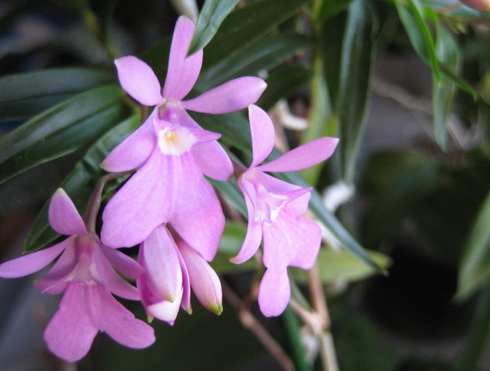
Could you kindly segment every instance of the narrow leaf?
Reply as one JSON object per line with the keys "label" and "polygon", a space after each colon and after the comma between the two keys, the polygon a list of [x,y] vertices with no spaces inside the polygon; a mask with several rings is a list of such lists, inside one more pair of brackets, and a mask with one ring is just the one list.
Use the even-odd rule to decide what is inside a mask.
{"label": "narrow leaf", "polygon": [[457,297],[461,299],[466,298],[476,291],[490,280],[490,228],[488,227],[490,224],[490,194],[489,192],[476,219],[465,247],[463,257],[459,271],[459,275]]}
{"label": "narrow leaf", "polygon": [[190,55],[203,48],[209,43],[226,17],[233,9],[240,0],[206,0],[198,19],[192,41],[191,42],[188,53]]}
{"label": "narrow leaf", "polygon": [[21,120],[29,118],[66,99],[80,92],[110,83],[114,82],[114,77],[110,74],[100,70],[85,68],[62,68],[58,69],[50,69],[5,76],[0,79],[0,122],[4,121]]}
{"label": "narrow leaf", "polygon": [[122,89],[112,86],[108,86],[91,90],[80,94],[52,108],[29,121],[0,140],[0,183],[22,172],[45,162],[64,156],[92,143],[102,134],[112,127],[122,112]]}
{"label": "narrow leaf", "polygon": [[[105,174],[105,171],[101,169],[99,165],[110,151],[115,146],[135,130],[139,124],[137,116],[133,116],[119,124],[102,136],[87,152],[81,161],[76,165],[74,169],[60,185],[67,193],[73,201],[82,215],[94,187],[101,176]],[[29,234],[24,245],[24,251],[28,252],[37,250],[44,247],[56,239],[60,235],[50,228],[48,217],[48,201],[44,206]]]}
{"label": "narrow leaf", "polygon": [[225,20],[216,34],[205,50],[204,57],[203,72],[218,63],[250,45],[274,28],[286,20],[301,9],[309,1],[305,0],[261,0],[252,3],[231,13]]}
{"label": "narrow leaf", "polygon": [[364,130],[364,116],[368,98],[371,67],[373,57],[375,32],[377,27],[375,16],[371,8],[362,0],[355,0],[350,4],[342,48],[341,66],[339,86],[339,96],[337,104],[337,112],[340,128],[340,137],[341,143],[339,148],[344,181],[348,184],[353,182],[355,166],[360,143]]}
{"label": "narrow leaf", "polygon": [[271,108],[282,98],[287,98],[291,95],[296,92],[302,87],[308,84],[312,76],[312,71],[300,64],[284,64],[275,69],[271,72],[266,80],[268,84],[267,88],[260,98],[257,104],[262,108],[267,110]]}
{"label": "narrow leaf", "polygon": [[[455,85],[449,78],[443,75],[440,80],[433,78],[432,98],[433,100],[432,104],[433,114],[434,129],[436,141],[443,151],[446,147],[446,124],[450,114],[455,93]],[[458,74],[460,65],[460,52],[457,44],[451,35],[443,26],[437,23],[437,40],[436,47],[439,60],[450,72],[456,75]]]}
{"label": "narrow leaf", "polygon": [[440,78],[440,68],[435,49],[435,44],[430,30],[424,18],[423,8],[418,0],[408,0],[409,11],[403,5],[396,3],[398,13],[413,47],[418,55],[431,66],[433,74],[438,81]]}
{"label": "narrow leaf", "polygon": [[291,57],[300,50],[305,49],[309,44],[306,37],[292,33],[283,33],[274,35],[267,35],[261,38],[254,43],[231,56],[224,59],[212,67],[202,73],[196,85],[197,89],[203,91],[240,76],[253,75],[258,75],[262,72],[266,72],[276,67],[287,59]]}

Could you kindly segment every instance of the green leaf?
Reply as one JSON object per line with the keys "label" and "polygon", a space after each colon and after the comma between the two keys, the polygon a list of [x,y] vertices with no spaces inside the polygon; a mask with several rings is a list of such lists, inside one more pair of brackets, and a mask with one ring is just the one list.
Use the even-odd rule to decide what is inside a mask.
{"label": "green leaf", "polygon": [[[122,122],[106,133],[88,150],[86,154],[67,177],[60,185],[67,193],[73,201],[82,216],[92,191],[98,180],[106,172],[98,166],[104,159],[111,149],[113,148],[136,129],[139,124],[139,120],[137,116],[133,116]],[[24,252],[34,251],[42,248],[56,239],[60,235],[50,228],[48,217],[48,209],[49,201],[44,206],[29,234],[24,245]]]}
{"label": "green leaf", "polygon": [[320,21],[324,21],[335,16],[348,8],[349,4],[353,0],[329,0],[327,1],[322,1],[320,6],[319,15],[318,17]]}
{"label": "green leaf", "polygon": [[230,262],[231,258],[237,255],[243,244],[245,238],[247,225],[244,223],[239,223],[227,221],[220,244],[218,253],[211,263],[210,263],[214,270],[220,273],[225,274],[243,271],[253,270],[257,268],[257,263],[252,259],[242,264],[234,264]]}
{"label": "green leaf", "polygon": [[337,113],[340,129],[340,141],[339,154],[341,159],[342,173],[345,182],[349,184],[353,182],[355,166],[359,149],[359,145],[364,131],[364,116],[368,97],[371,68],[377,24],[374,12],[364,0],[355,0],[350,4],[342,48],[341,65],[339,87],[339,96],[337,104]]}
{"label": "green leaf", "polygon": [[[383,240],[391,237],[397,230],[401,222],[421,199],[435,189],[438,184],[440,173],[440,163],[436,160],[430,160],[421,157],[417,157],[412,161],[408,162],[403,167],[399,162],[397,170],[383,182],[381,187],[377,189],[377,193],[372,202],[373,207],[367,211],[365,226],[363,227],[366,246],[370,248],[377,248]],[[377,162],[370,164],[366,171],[368,177],[381,177],[384,173],[379,171],[383,161],[390,161],[388,153],[382,157],[378,157]]]}
{"label": "green leaf", "polygon": [[240,0],[206,0],[198,19],[192,41],[191,42],[188,53],[190,55],[205,47],[213,37],[226,17],[233,9]]}
{"label": "green leaf", "polygon": [[434,41],[430,30],[424,18],[424,11],[423,7],[418,0],[408,0],[409,11],[403,5],[396,3],[397,10],[401,21],[405,29],[414,49],[419,56],[431,66],[433,74],[438,81],[440,78],[440,68],[436,53]]}
{"label": "green leaf", "polygon": [[490,280],[490,192],[489,192],[476,219],[464,249],[463,259],[460,266],[459,273],[457,296],[460,299],[466,298],[476,291]]}
{"label": "green leaf", "polygon": [[[374,268],[363,263],[345,250],[334,250],[330,248],[324,248],[320,250],[317,260],[319,275],[322,282],[326,284],[341,280],[345,280],[351,282],[361,280],[379,272]],[[368,251],[368,255],[377,265],[385,270],[390,266],[390,259],[385,255],[381,253],[372,251]],[[307,279],[306,273],[302,270],[295,268],[291,268],[289,273],[298,281],[304,283]]]}
{"label": "green leaf", "polygon": [[[446,123],[450,114],[455,93],[455,85],[449,78],[443,75],[440,80],[433,78],[432,96],[433,102],[432,102],[434,129],[436,141],[441,149],[445,150],[446,146]],[[458,74],[461,60],[460,53],[458,46],[451,34],[442,26],[438,22],[437,29],[436,51],[439,61],[444,64],[447,70],[456,75]]]}
{"label": "green leaf", "polygon": [[122,91],[119,87],[107,86],[94,89],[80,94],[52,108],[29,121],[0,140],[0,183],[24,171],[51,160],[64,156],[92,143],[115,124],[116,120],[120,117],[122,110]]}
{"label": "green leaf", "polygon": [[267,110],[273,107],[275,103],[281,99],[286,98],[299,90],[302,87],[309,83],[312,76],[311,70],[300,64],[284,64],[271,71],[266,81],[268,85],[267,88],[258,101],[257,104],[264,109]]}
{"label": "green leaf", "polygon": [[233,55],[224,59],[212,67],[202,73],[196,85],[197,89],[203,91],[225,82],[236,77],[248,75],[258,75],[262,71],[268,71],[276,67],[285,60],[293,56],[296,52],[305,48],[309,45],[307,38],[303,36],[288,32],[274,35],[267,35]]}
{"label": "green leaf", "polygon": [[114,76],[106,72],[100,70],[85,68],[62,68],[58,69],[50,69],[5,76],[0,79],[0,122],[5,121],[21,120],[29,118],[62,101],[80,92],[110,83],[114,82]]}
{"label": "green leaf", "polygon": [[308,0],[261,0],[252,3],[244,7],[233,12],[227,17],[214,37],[207,47],[204,54],[203,72],[220,62],[252,44],[261,37],[299,11],[302,7],[308,3]]}

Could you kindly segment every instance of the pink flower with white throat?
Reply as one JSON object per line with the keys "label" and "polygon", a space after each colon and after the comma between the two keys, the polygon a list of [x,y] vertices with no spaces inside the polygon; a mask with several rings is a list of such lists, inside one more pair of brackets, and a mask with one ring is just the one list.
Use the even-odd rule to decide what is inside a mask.
{"label": "pink flower with white throat", "polygon": [[114,267],[127,277],[135,279],[143,273],[142,267],[133,260],[120,252],[102,245],[96,236],[88,231],[83,221],[71,200],[63,190],[59,189],[52,198],[49,209],[49,221],[54,230],[70,237],[52,247],[26,255],[0,265],[0,277],[15,278],[32,274],[45,267],[60,256],[56,263],[44,277],[35,283],[36,287],[48,294],[64,294],[58,310],[46,328],[44,338],[50,350],[59,357],[70,362],[77,361],[87,354],[98,331],[104,331],[116,341],[130,348],[146,348],[155,341],[153,330],[149,325],[138,319],[115,299],[112,294],[131,300],[140,300],[139,291],[115,272]]}
{"label": "pink flower with white throat", "polygon": [[182,16],[177,22],[171,47],[167,76],[163,89],[153,71],[147,64],[135,57],[129,56],[115,60],[120,82],[127,93],[143,105],[156,106],[153,112],[144,124],[110,153],[101,165],[106,171],[117,172],[138,169],[136,173],[109,202],[103,214],[102,240],[108,247],[127,247],[137,245],[143,241],[161,224],[170,223],[182,238],[191,245],[208,261],[215,256],[224,226],[224,217],[216,194],[203,175],[218,180],[227,180],[232,172],[232,165],[225,151],[216,141],[221,136],[204,130],[187,114],[186,110],[215,114],[235,111],[246,107],[256,101],[265,88],[265,81],[255,77],[244,77],[232,80],[190,100],[183,100],[196,82],[202,63],[202,50],[188,57],[187,52],[194,30],[194,23]]}
{"label": "pink flower with white throat", "polygon": [[145,269],[145,273],[137,279],[137,286],[141,293],[142,301],[149,317],[158,319],[173,324],[181,306],[186,311],[191,312],[190,297],[191,288],[202,305],[207,309],[217,314],[222,312],[222,293],[219,278],[202,256],[195,250],[182,240],[175,242],[174,238],[166,226],[162,225],[155,229],[141,245],[138,260]]}
{"label": "pink flower with white throat", "polygon": [[290,300],[290,286],[287,270],[288,265],[309,270],[315,262],[321,243],[321,230],[317,224],[301,216],[307,211],[311,188],[303,188],[277,179],[265,173],[295,171],[313,166],[331,156],[338,142],[337,138],[320,138],[296,148],[266,164],[260,165],[272,151],[275,137],[273,125],[268,115],[257,106],[249,106],[253,154],[253,161],[249,169],[239,175],[238,184],[244,194],[248,212],[248,227],[246,237],[240,252],[232,261],[238,264],[250,259],[258,249],[263,238],[264,241],[263,263],[267,269],[259,287],[259,306],[265,316],[277,316],[283,312]]}

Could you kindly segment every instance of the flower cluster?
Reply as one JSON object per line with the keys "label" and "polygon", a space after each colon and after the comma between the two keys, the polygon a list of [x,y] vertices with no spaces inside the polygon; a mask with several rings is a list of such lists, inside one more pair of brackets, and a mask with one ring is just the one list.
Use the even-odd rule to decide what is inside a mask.
{"label": "flower cluster", "polygon": [[[191,312],[191,289],[204,307],[218,315],[222,310],[222,293],[219,279],[208,263],[216,255],[225,224],[225,218],[218,197],[206,177],[221,181],[227,181],[234,173],[230,158],[217,141],[221,135],[203,129],[186,111],[192,111],[214,114],[228,113],[248,107],[253,149],[253,160],[250,168],[235,175],[245,198],[248,212],[248,230],[241,251],[232,261],[238,264],[252,258],[263,240],[265,273],[259,289],[259,305],[265,316],[277,316],[286,308],[290,295],[287,266],[309,269],[314,264],[321,242],[320,227],[302,216],[307,210],[311,189],[298,187],[278,179],[266,173],[299,170],[321,162],[332,154],[337,144],[337,138],[321,138],[297,148],[265,164],[261,164],[272,151],[275,135],[271,120],[265,112],[254,104],[267,86],[265,82],[257,77],[243,77],[232,80],[191,99],[185,99],[197,80],[202,62],[202,50],[188,57],[187,52],[194,30],[194,24],[182,16],[177,23],[171,46],[167,75],[163,88],[150,67],[136,57],[128,56],[115,61],[120,83],[125,91],[141,105],[155,107],[148,119],[131,135],[110,152],[101,165],[106,171],[115,173],[134,170],[133,174],[109,201],[103,211],[100,240],[94,229],[87,227],[70,199],[62,189],[56,192],[50,203],[49,220],[54,230],[69,237],[56,245],[0,265],[0,277],[18,277],[31,274],[45,267],[59,257],[49,272],[34,285],[44,292],[52,294],[64,293],[59,309],[45,330],[45,339],[51,351],[65,360],[77,361],[87,353],[97,332],[104,331],[121,344],[135,348],[147,347],[154,342],[153,330],[149,325],[137,319],[114,298],[113,294],[126,299],[141,301],[150,320],[155,318],[173,324],[180,308]],[[120,249],[138,245],[139,249],[137,261],[124,254]],[[136,287],[123,279],[121,275],[136,281]]]}

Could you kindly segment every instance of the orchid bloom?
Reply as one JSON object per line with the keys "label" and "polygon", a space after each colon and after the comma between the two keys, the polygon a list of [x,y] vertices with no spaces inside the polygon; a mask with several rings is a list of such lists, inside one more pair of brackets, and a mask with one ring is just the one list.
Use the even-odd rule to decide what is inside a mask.
{"label": "orchid bloom", "polygon": [[220,135],[200,129],[190,129],[161,120],[153,117],[153,126],[157,135],[154,147],[147,161],[110,200],[103,213],[102,241],[107,245],[113,247],[128,247],[141,243],[161,224],[170,222],[173,228],[207,260],[211,260],[216,253],[225,222],[220,203],[214,190],[204,177],[191,151],[196,144],[215,140]]}
{"label": "orchid bloom", "polygon": [[136,173],[109,202],[103,214],[102,240],[108,247],[127,247],[139,244],[159,225],[170,222],[177,232],[207,260],[211,260],[215,255],[224,224],[222,211],[214,191],[202,175],[218,180],[227,180],[233,171],[229,157],[217,141],[219,135],[206,132],[187,114],[186,110],[217,114],[239,110],[256,101],[265,88],[265,81],[255,77],[244,77],[232,80],[190,100],[182,100],[188,94],[198,77],[202,62],[202,50],[187,58],[187,52],[194,30],[194,23],[182,16],[177,22],[171,46],[167,77],[163,89],[151,68],[142,61],[132,56],[123,57],[115,61],[120,82],[125,91],[142,105],[157,106],[144,124],[110,153],[101,165],[106,171],[117,172],[138,169]]}
{"label": "orchid bloom", "polygon": [[190,298],[191,287],[202,306],[219,315],[222,310],[222,294],[220,282],[217,275],[199,253],[183,241],[175,242],[170,232],[165,226],[161,225],[154,230],[140,246],[138,260],[145,269],[145,273],[137,279],[137,286],[141,293],[142,301],[149,317],[159,319],[173,324],[181,306],[187,311],[191,313]]}
{"label": "orchid bloom", "polygon": [[135,261],[116,250],[106,247],[100,243],[97,236],[89,232],[70,198],[63,190],[59,189],[54,195],[49,205],[49,221],[54,230],[70,237],[52,247],[26,255],[0,265],[0,277],[13,278],[25,276],[36,272],[47,266],[59,256],[60,257],[48,273],[34,285],[45,293],[54,294],[64,293],[60,306],[45,330],[44,337],[49,349],[60,358],[70,362],[78,361],[87,354],[98,331],[104,331],[116,341],[130,348],[145,348],[152,344],[155,339],[153,330],[149,325],[138,319],[115,299],[112,294],[131,300],[140,300],[139,291],[116,273],[113,266],[126,276],[135,279],[144,272],[142,267]]}
{"label": "orchid bloom", "polygon": [[267,269],[260,284],[258,300],[262,313],[267,316],[277,316],[283,312],[290,300],[290,286],[287,271],[288,266],[310,269],[315,262],[321,243],[321,231],[318,225],[301,216],[307,211],[311,188],[303,188],[277,179],[265,173],[295,171],[315,165],[331,156],[338,142],[337,138],[320,138],[296,148],[266,164],[260,165],[272,151],[275,137],[273,125],[268,115],[257,106],[249,106],[253,155],[252,166],[239,176],[238,185],[244,194],[248,213],[248,229],[243,245],[239,253],[232,261],[238,264],[250,259],[258,249],[263,237],[264,243],[263,263]]}

